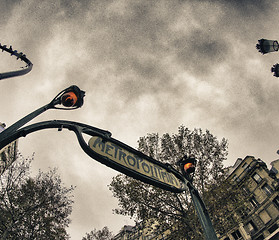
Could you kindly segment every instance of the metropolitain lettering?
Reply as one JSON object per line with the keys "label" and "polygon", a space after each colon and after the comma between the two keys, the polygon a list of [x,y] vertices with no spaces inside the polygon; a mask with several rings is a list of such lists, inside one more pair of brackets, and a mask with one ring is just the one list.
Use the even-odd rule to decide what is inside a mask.
{"label": "metropolitain lettering", "polygon": [[108,158],[113,161],[137,172],[141,174],[157,180],[158,181],[163,182],[172,186],[179,188],[181,187],[179,180],[175,176],[175,175],[167,171],[163,168],[155,164],[132,153],[125,149],[124,149],[113,143],[108,141],[104,141],[99,137],[92,137],[89,141],[89,146],[92,150],[101,155]]}

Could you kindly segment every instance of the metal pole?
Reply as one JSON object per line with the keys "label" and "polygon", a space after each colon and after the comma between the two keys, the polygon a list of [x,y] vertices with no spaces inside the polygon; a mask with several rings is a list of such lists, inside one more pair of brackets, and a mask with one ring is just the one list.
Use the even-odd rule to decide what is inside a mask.
{"label": "metal pole", "polygon": [[194,205],[196,211],[203,229],[205,235],[205,239],[208,240],[218,240],[210,218],[208,212],[202,199],[199,194],[197,189],[191,184],[193,183],[188,182],[187,185],[189,189]]}
{"label": "metal pole", "polygon": [[51,108],[53,108],[54,105],[51,103],[52,104],[48,104],[36,110],[19,120],[15,123],[6,129],[2,132],[0,134],[0,142],[6,138],[11,134],[13,133],[28,122],[35,118],[37,116],[41,114],[47,110]]}

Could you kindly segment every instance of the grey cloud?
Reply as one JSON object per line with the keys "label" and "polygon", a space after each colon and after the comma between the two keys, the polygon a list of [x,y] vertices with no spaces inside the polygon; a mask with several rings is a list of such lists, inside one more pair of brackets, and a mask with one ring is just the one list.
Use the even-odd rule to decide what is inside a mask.
{"label": "grey cloud", "polygon": [[219,39],[216,37],[205,33],[201,30],[197,31],[193,31],[191,35],[186,36],[182,36],[174,40],[173,44],[175,53],[177,57],[178,63],[183,64],[186,71],[192,72],[196,75],[209,75],[213,66],[225,60],[230,52],[229,47],[229,43],[226,43],[223,39],[219,37]]}
{"label": "grey cloud", "polygon": [[276,1],[268,1],[268,2],[264,0],[243,0],[245,1],[239,0],[234,1],[226,0],[215,0],[211,1],[203,1],[206,2],[216,2],[224,5],[228,8],[230,8],[239,12],[244,18],[250,15],[251,14],[255,15],[256,14],[260,14],[268,12],[272,6],[275,2]]}
{"label": "grey cloud", "polygon": [[4,25],[5,23],[6,25],[7,21],[11,15],[12,9],[16,6],[22,1],[18,0],[12,1],[6,0],[2,0],[4,1],[1,1],[0,5],[0,9],[1,19],[2,19],[0,24]]}
{"label": "grey cloud", "polygon": [[[162,62],[162,60],[172,54],[177,56],[177,61],[169,64],[179,64],[183,65],[185,71],[191,71],[196,74],[202,73],[207,74],[209,73],[213,64],[223,61],[229,49],[224,42],[222,38],[215,38],[201,30],[192,30],[191,35],[183,35],[174,33],[171,28],[170,23],[172,23],[174,15],[169,14],[168,18],[164,18],[166,15],[154,17],[151,10],[146,11],[146,6],[133,6],[126,10],[127,15],[113,15],[108,17],[104,14],[102,20],[102,24],[98,21],[86,24],[92,24],[92,34],[88,34],[87,37],[92,40],[88,43],[88,51],[97,54],[98,61],[104,64],[112,64],[116,69],[115,73],[121,76],[127,73],[131,73],[130,81],[127,77],[123,80],[122,88],[125,84],[130,87],[134,85],[136,89],[141,86],[140,90],[143,92],[150,90],[157,91],[162,85],[166,88],[170,87],[169,83],[172,79],[168,70],[173,67],[170,65],[166,67]],[[104,29],[101,27],[105,25]]]}

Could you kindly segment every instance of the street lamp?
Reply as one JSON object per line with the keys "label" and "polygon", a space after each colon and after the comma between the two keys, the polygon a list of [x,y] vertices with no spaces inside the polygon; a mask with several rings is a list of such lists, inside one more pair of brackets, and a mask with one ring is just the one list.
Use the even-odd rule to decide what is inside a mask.
{"label": "street lamp", "polygon": [[256,49],[257,47],[258,51],[262,53],[262,54],[266,54],[266,53],[278,51],[279,47],[278,41],[276,40],[270,40],[264,39],[260,39],[259,41],[258,39],[258,44],[256,44]]}
{"label": "street lamp", "polygon": [[187,155],[185,156],[177,162],[177,164],[180,168],[182,174],[186,179],[192,183],[193,179],[193,175],[195,171],[195,168],[197,160],[194,158],[192,157],[188,157]]}
{"label": "street lamp", "polygon": [[[75,85],[73,85],[63,90],[59,93],[57,95],[51,102],[29,114],[18,121],[0,133],[0,143],[6,138],[17,130],[25,124],[49,109],[50,109],[72,110],[81,107],[83,104],[83,99],[85,95],[85,92],[79,89],[80,88]],[[57,106],[59,105],[63,105],[61,107]]]}
{"label": "street lamp", "polygon": [[[67,110],[72,110],[78,108],[80,108],[83,104],[83,99],[85,95],[85,92],[79,89],[80,88],[75,85],[73,85],[68,88],[65,89],[58,94],[50,103],[51,107],[58,109]],[[65,107],[56,107],[56,105],[60,105],[59,104],[63,105]]]}

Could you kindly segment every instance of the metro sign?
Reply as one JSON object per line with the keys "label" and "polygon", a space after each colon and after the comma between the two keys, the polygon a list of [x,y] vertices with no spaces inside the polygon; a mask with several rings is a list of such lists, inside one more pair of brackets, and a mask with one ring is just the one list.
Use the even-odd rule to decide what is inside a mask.
{"label": "metro sign", "polygon": [[106,165],[115,169],[127,175],[142,181],[161,188],[169,191],[176,192],[181,192],[185,191],[186,185],[184,177],[178,172],[169,165],[164,164],[140,152],[117,140],[112,138],[104,139],[99,136],[93,136],[89,141],[88,145],[90,149],[94,152],[94,157],[91,153],[92,157]]}

